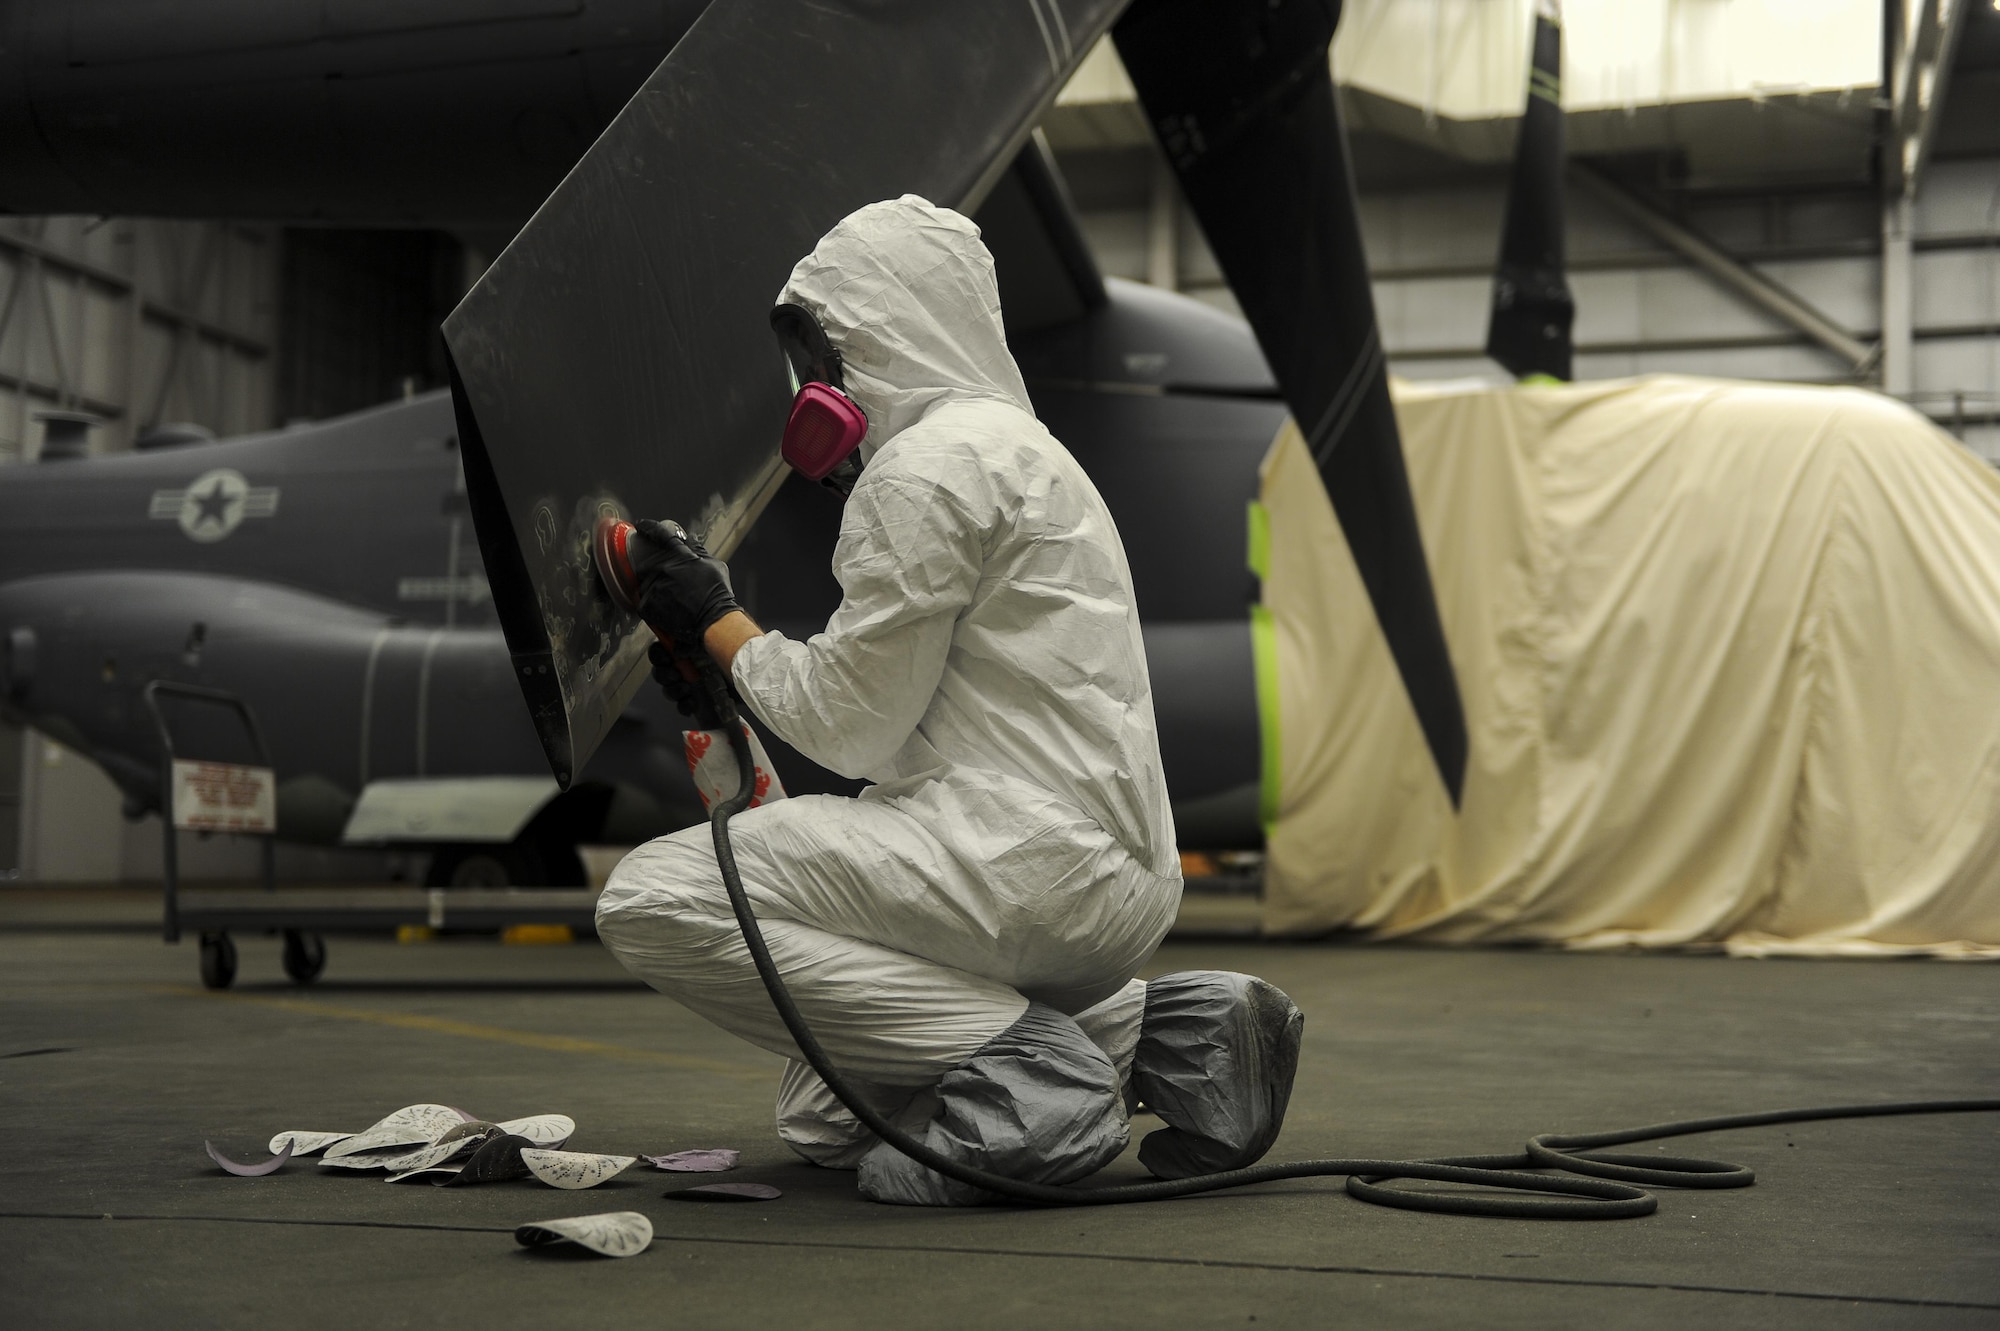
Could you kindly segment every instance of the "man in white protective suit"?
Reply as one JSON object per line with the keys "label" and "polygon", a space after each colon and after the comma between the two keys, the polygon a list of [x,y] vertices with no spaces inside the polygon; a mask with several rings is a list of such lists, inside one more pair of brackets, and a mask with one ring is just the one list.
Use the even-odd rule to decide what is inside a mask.
{"label": "man in white protective suit", "polygon": [[[635,566],[647,621],[679,642],[702,641],[757,719],[818,764],[871,783],[858,798],[805,795],[743,812],[730,827],[743,882],[785,983],[836,1065],[892,1120],[950,1158],[1024,1181],[1065,1184],[1096,1172],[1127,1145],[1129,1107],[1140,1100],[1168,1125],[1147,1137],[1139,1157],[1157,1176],[1178,1177],[1247,1165],[1267,1151],[1284,1118],[1303,1018],[1281,991],[1249,975],[1194,971],[1145,983],[1132,978],[1174,920],[1182,885],[1131,576],[1116,528],[1092,481],[1036,418],[1005,340],[991,257],[968,219],[909,195],[863,208],[836,225],[794,270],[779,299],[808,313],[833,351],[831,378],[867,416],[832,566],[845,597],[824,632],[802,643],[760,628],[735,604],[722,563],[662,524],[643,524]],[[993,1196],[919,1166],[863,1127],[802,1061],[761,985],[729,905],[707,827],[694,827],[637,848],[612,873],[597,912],[599,935],[624,964],[658,990],[740,1037],[792,1059],[779,1089],[778,1132],[807,1161],[857,1171],[861,1193],[882,1202],[965,1206]]]}

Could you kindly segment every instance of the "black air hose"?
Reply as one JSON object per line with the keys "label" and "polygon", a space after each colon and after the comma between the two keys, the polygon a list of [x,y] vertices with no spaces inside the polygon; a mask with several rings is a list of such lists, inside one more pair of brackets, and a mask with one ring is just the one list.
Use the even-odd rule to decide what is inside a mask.
{"label": "black air hose", "polygon": [[[1598,1148],[1690,1134],[1791,1122],[1896,1115],[2000,1111],[2000,1100],[1950,1100],[1795,1109],[1664,1123],[1591,1135],[1537,1135],[1520,1154],[1413,1160],[1326,1159],[1261,1165],[1189,1178],[1104,1187],[1058,1186],[1019,1181],[952,1160],[905,1133],[852,1090],[804,1020],[770,954],[741,882],[728,831],[729,819],[746,809],[754,794],[755,762],[735,705],[717,671],[701,671],[737,759],[737,793],[715,805],[710,820],[718,864],[739,928],[773,1004],[803,1056],[840,1102],[885,1143],[941,1175],[1015,1201],[1048,1206],[1091,1206],[1162,1200],[1300,1177],[1345,1176],[1347,1192],[1360,1200],[1414,1210],[1469,1215],[1546,1219],[1618,1219],[1654,1213],[1658,1198],[1636,1184],[1690,1188],[1744,1187],[1754,1183],[1753,1171],[1733,1164],[1689,1158],[1588,1154]],[[1421,1179],[1491,1188],[1540,1196],[1471,1196],[1402,1190],[1387,1186],[1393,1179]],[[1524,1172],[1535,1168],[1564,1170],[1565,1176]]]}

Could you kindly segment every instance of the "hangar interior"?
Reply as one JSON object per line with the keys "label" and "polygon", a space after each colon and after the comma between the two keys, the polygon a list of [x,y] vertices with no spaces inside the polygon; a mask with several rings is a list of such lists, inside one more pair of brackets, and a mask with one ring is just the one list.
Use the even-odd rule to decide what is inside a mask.
{"label": "hangar interior", "polygon": [[[493,575],[473,506],[464,347],[445,331],[494,298],[511,242],[548,224],[546,198],[703,10],[740,17],[756,6],[707,0],[93,0],[0,7],[0,503],[8,480],[56,475],[81,459],[162,460],[133,470],[118,513],[71,524],[108,548],[133,535],[198,542],[253,531],[307,510],[307,483],[229,473],[220,537],[192,483],[204,449],[285,448],[340,485],[380,465],[381,488],[343,490],[300,564],[363,567],[422,518],[422,563],[373,598],[218,591],[215,612],[167,648],[63,655],[49,624],[147,611],[115,560],[78,563],[102,580],[0,624],[0,1106],[35,1149],[0,1213],[25,1275],[0,1282],[0,1315],[19,1325],[593,1324],[660,1314],[698,1325],[1988,1326],[2000,1311],[2000,773],[1979,655],[2000,640],[2000,0],[1272,0],[1340,13],[1329,57],[1381,351],[1472,735],[1464,805],[1301,427],[1109,34],[1062,57],[1064,17],[1119,5],[1028,0],[1059,85],[1010,165],[981,182],[1065,215],[1088,261],[1063,259],[1064,222],[1036,250],[991,227],[1005,288],[1009,253],[1065,267],[1105,328],[1192,326],[1210,381],[1160,382],[1167,356],[1105,333],[1088,377],[1049,370],[1081,344],[1045,326],[1008,329],[1038,411],[1061,424],[1129,420],[1129,439],[1065,438],[1118,512],[1144,606],[1158,697],[1234,671],[1210,714],[1173,720],[1167,782],[1227,735],[1249,770],[1174,799],[1189,892],[1142,979],[1214,968],[1262,972],[1308,1014],[1289,1118],[1271,1159],[1426,1160],[1513,1149],[1530,1135],[1814,1105],[1950,1099],[1959,1111],[1704,1134],[1675,1162],[1649,1137],[1625,1166],[1745,1160],[1759,1186],[1737,1193],[1660,1186],[1658,1213],[1623,1224],[1545,1224],[1362,1206],[1326,1177],[1164,1204],[941,1213],[864,1202],[846,1173],[805,1167],[770,1130],[779,1057],[667,1004],[589,937],[591,909],[567,904],[638,843],[701,815],[682,779],[680,719],[648,690],[606,721],[598,768],[617,774],[558,796],[499,635],[510,572]],[[1642,613],[1590,639],[1598,601],[1565,603],[1578,653],[1607,675],[1661,683],[1660,661],[1712,630],[1777,615],[1746,590],[1775,569],[1802,590],[1768,671],[1809,701],[1861,696],[1849,719],[1890,756],[1818,805],[1780,789],[1758,852],[1785,871],[1815,861],[1804,843],[1885,824],[1886,874],[1928,906],[1889,902],[1865,929],[1788,895],[1795,937],[1749,929],[1741,912],[1677,933],[1619,915],[1624,864],[1593,855],[1549,778],[1497,804],[1522,634],[1492,606],[1568,574],[1640,582],[1642,560],[1574,534],[1654,503],[1638,478],[1670,455],[1740,447],[1798,463],[1770,491],[1809,490],[1813,464],[1917,454],[1924,475],[1868,473],[1895,502],[1873,516],[1881,555],[1839,541],[1806,547],[1717,501],[1773,475],[1723,456],[1662,507],[1720,514],[1681,559],[1680,620]],[[318,805],[310,841],[169,832],[149,774],[82,751],[99,732],[22,700],[61,669],[120,698],[94,718],[133,730],[147,662],[193,670],[261,613],[294,654],[271,658],[308,682],[314,622],[355,697],[310,694],[357,776]],[[519,1168],[490,1188],[359,1186],[378,1177],[306,1160],[399,1106],[460,1116],[557,1115],[617,1176],[588,1197],[543,1191]],[[1574,300],[1573,374],[1518,375],[1487,353],[1501,244],[1535,96],[1560,106],[1559,267]],[[794,477],[731,559],[762,619],[800,638],[823,622],[836,509]],[[1516,878],[1569,856],[1565,882],[1583,886],[1554,923],[1525,910],[1500,927],[1476,916],[1497,851],[1471,836],[1411,849],[1440,819],[1534,824]],[[1631,770],[1795,738],[1803,789],[1831,723],[1805,705],[1712,716],[1683,747],[1622,733]],[[309,928],[242,916],[160,943],[162,888],[245,890],[275,878],[299,901],[347,900]],[[1879,614],[1825,630],[1864,657],[1873,631],[1908,676],[1865,706],[1871,678],[1830,667],[1823,624],[1822,558]],[[516,1225],[635,1208],[642,1260],[596,1262],[567,1245],[514,1251]],[[1571,792],[1608,841],[1704,840],[1675,821],[1698,778],[1656,802]],[[679,1171],[638,1151],[741,1153],[728,1180],[765,1205],[685,1205]],[[508,732],[488,785],[459,780],[428,725]],[[1476,578],[1441,560],[1509,548],[1480,485],[1571,567],[1494,557]],[[1557,84],[1535,84],[1536,24],[1558,14]],[[1227,460],[1180,466],[1191,433],[1235,431]],[[1550,727],[1585,713],[1601,733],[1625,718],[1580,688]],[[1828,872],[1829,895],[1867,896],[1863,870]],[[1093,1182],[1144,1183],[1132,1148]],[[1681,847],[1689,874],[1726,856],[1717,843]],[[1272,661],[1291,690],[1282,761]],[[1658,430],[1668,443],[1617,454],[1618,434]],[[774,589],[770,569],[804,554],[812,572]],[[1319,559],[1339,580],[1281,579]]]}
{"label": "hangar interior", "polygon": [[[1891,111],[1878,6],[1857,2],[1814,11],[1813,42],[1780,41],[1795,17],[1785,6],[1570,5],[1566,13],[1566,134],[1576,164],[1565,206],[1578,380],[1668,372],[1784,382],[1865,384],[1910,403],[1991,464],[2000,458],[2000,15],[1966,4],[1930,99]],[[34,462],[43,446],[47,410],[88,413],[92,454],[147,447],[148,432],[194,429],[223,438],[339,415],[444,384],[437,325],[507,239],[493,226],[414,230],[125,217],[13,217],[0,217],[0,465]],[[1391,372],[1412,381],[1498,375],[1481,347],[1529,34],[1511,5],[1377,1],[1349,5],[1332,55],[1353,150],[1366,253]],[[1154,141],[1108,38],[1082,64],[1042,123],[1100,270],[1236,311],[1236,304]],[[159,875],[157,821],[125,822],[114,787],[54,743],[11,724],[0,730],[0,861],[17,882],[148,881]],[[335,878],[408,873],[382,857],[281,849],[288,873]],[[193,871],[223,878],[254,873],[254,856],[239,845],[192,843]],[[1922,147],[1913,191],[1883,177],[1884,137],[1897,134]],[[1820,318],[1804,323],[1762,298],[1772,286]]]}
{"label": "hangar interior", "polygon": [[[360,410],[439,386],[445,374],[435,328],[479,271],[482,253],[443,231],[290,227],[201,220],[71,217],[7,218],[0,222],[9,286],[0,325],[0,355],[7,363],[7,464],[36,463],[47,439],[46,411],[90,416],[85,448],[96,455],[256,433]],[[161,872],[159,819],[127,820],[117,790],[86,760],[15,725],[0,734],[8,779],[0,843],[11,874],[23,882],[157,881]],[[394,871],[379,855],[329,855],[283,847],[286,872],[313,877],[375,877]],[[257,872],[252,848],[219,839],[189,842],[190,872],[229,879]]]}

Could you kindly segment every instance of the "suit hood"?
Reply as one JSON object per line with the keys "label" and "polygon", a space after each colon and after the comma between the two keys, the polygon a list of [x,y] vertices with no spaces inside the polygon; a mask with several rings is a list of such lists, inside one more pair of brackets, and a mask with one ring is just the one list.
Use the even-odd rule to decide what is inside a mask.
{"label": "suit hood", "polygon": [[866,411],[870,425],[860,449],[864,462],[891,439],[949,400],[999,399],[1033,414],[1022,376],[1006,345],[993,260],[971,220],[913,194],[864,206],[835,225],[794,269],[778,298],[813,312],[843,360],[846,392]]}

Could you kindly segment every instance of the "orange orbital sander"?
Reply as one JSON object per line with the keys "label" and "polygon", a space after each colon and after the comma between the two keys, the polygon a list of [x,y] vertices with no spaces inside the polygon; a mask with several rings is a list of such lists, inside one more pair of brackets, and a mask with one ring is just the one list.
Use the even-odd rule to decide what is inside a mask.
{"label": "orange orbital sander", "polygon": [[619,518],[606,516],[599,519],[593,534],[592,555],[599,578],[614,603],[629,613],[640,614],[639,591],[628,544],[637,534],[633,523]]}

